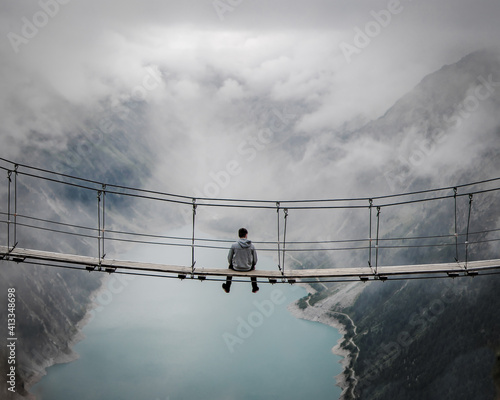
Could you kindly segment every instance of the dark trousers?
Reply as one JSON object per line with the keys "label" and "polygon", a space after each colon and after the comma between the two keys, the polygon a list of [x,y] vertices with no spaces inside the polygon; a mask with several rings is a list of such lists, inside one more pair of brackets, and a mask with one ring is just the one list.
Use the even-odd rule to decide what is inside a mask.
{"label": "dark trousers", "polygon": [[[226,279],[226,287],[229,289],[231,285],[232,281],[232,276],[227,276]],[[249,278],[251,279],[252,287],[256,287],[257,285],[257,279],[258,278],[254,277]]]}
{"label": "dark trousers", "polygon": [[[226,279],[226,286],[229,291],[232,281],[232,276],[227,276]],[[252,288],[256,288],[257,286],[257,278],[255,277],[251,277]],[[229,269],[234,270],[233,266],[231,265],[230,264]],[[254,267],[250,270],[254,270],[256,268]]]}

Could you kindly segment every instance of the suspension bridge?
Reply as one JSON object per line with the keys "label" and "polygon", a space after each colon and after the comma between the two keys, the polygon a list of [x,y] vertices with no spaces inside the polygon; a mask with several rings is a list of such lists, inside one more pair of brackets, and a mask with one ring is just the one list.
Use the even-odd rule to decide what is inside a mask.
{"label": "suspension bridge", "polygon": [[[254,277],[270,283],[325,282],[445,278],[496,274],[500,273],[500,259],[470,260],[470,246],[500,242],[500,229],[495,225],[476,231],[471,230],[471,223],[474,219],[473,201],[500,193],[500,178],[447,187],[365,198],[289,200],[285,201],[199,198],[105,183],[21,164],[0,158],[0,169],[5,172],[5,199],[0,210],[0,224],[4,224],[0,238],[5,241],[0,247],[0,259],[9,262],[112,273],[130,274],[181,279],[224,280],[226,276],[232,276],[236,281]],[[196,235],[197,211],[202,208],[269,210],[276,213],[276,240],[254,242],[259,251],[274,252],[278,263],[274,270],[257,269],[245,272],[231,270],[227,268],[204,268],[196,259],[198,248],[228,250],[234,240],[201,238]],[[112,195],[115,200],[124,198],[175,205],[190,213],[191,236],[171,236],[143,233],[131,230],[120,230],[110,223],[110,206],[105,202]],[[356,210],[366,214],[367,236],[355,239],[298,241],[287,240],[290,212]],[[432,232],[423,236],[390,237],[381,235],[381,215],[388,210],[406,206],[415,206],[439,201],[448,201],[454,218],[451,222],[452,232],[437,235]],[[38,214],[37,198],[27,189],[35,183],[52,186],[51,191],[70,190],[73,197],[96,199],[92,224],[83,225],[79,221],[48,217]],[[190,250],[190,259],[183,265],[175,265],[111,259],[105,255],[108,244],[117,242],[179,247]],[[320,252],[357,251],[366,252],[367,265],[329,268],[287,268],[286,262],[295,251],[307,254]],[[413,265],[382,265],[379,252],[386,249],[401,250],[416,248],[451,248],[454,255],[448,262],[424,263]],[[26,233],[71,237],[88,244],[93,242],[93,256],[26,248],[21,245]],[[459,222],[458,203],[462,198],[466,206],[465,221]],[[220,262],[225,264],[225,257]]]}

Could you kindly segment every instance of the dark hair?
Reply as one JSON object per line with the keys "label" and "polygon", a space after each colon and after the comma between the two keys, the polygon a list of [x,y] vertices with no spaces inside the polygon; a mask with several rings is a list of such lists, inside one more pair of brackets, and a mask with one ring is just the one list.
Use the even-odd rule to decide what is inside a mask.
{"label": "dark hair", "polygon": [[247,229],[245,228],[240,228],[238,232],[239,238],[244,238],[248,233]]}

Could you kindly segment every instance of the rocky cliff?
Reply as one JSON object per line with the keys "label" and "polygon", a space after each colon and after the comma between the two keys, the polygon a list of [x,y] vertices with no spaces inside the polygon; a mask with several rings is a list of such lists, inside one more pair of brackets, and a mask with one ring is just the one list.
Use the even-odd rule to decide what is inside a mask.
{"label": "rocky cliff", "polygon": [[[473,278],[408,280],[365,284],[354,300],[344,304],[338,300],[338,288],[315,286],[319,292],[298,303],[303,317],[314,320],[319,315],[343,323],[346,332],[342,347],[351,353],[346,370],[344,399],[494,399],[498,381],[500,334],[498,274]],[[395,104],[384,116],[351,133],[360,139],[367,138],[394,148],[394,159],[371,177],[368,187],[388,185],[395,192],[405,192],[468,182],[497,177],[500,170],[500,60],[496,52],[482,51],[473,54],[428,76],[412,91]],[[442,204],[439,211],[425,207],[397,212],[383,220],[382,237],[440,235],[454,232],[453,206]],[[477,244],[469,246],[469,259],[500,258],[498,250],[500,215],[498,211],[499,191],[475,197],[471,214],[471,232],[484,232],[473,237]],[[424,247],[386,251],[383,256],[383,264],[414,264],[422,262],[451,262],[457,257],[463,261],[465,256],[463,246],[457,251],[452,246]],[[468,206],[465,202],[458,206],[458,232],[466,231]],[[353,223],[349,233],[355,232],[359,228]],[[494,190],[498,182],[487,187]],[[473,193],[478,187],[468,188]]]}

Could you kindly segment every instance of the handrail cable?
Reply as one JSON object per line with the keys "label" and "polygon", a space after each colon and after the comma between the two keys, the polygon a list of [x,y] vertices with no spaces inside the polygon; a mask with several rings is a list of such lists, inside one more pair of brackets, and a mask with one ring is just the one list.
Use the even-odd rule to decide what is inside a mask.
{"label": "handrail cable", "polygon": [[[375,240],[375,258],[374,275],[378,273],[379,249],[399,249],[455,246],[455,259],[458,263],[458,245],[465,245],[465,272],[469,261],[469,246],[475,244],[500,241],[500,239],[489,236],[470,242],[470,235],[500,231],[500,229],[492,229],[476,232],[470,232],[473,196],[500,191],[500,187],[490,187],[482,188],[478,185],[500,181],[500,177],[454,186],[373,197],[271,201],[271,200],[214,198],[206,197],[196,198],[164,192],[141,189],[105,183],[12,162],[0,157],[0,161],[12,164],[13,168],[0,166],[0,170],[7,170],[8,188],[8,200],[7,213],[0,213],[7,216],[7,221],[0,221],[7,224],[7,249],[11,247],[11,230],[14,238],[13,249],[17,246],[17,227],[26,227],[61,234],[72,235],[97,240],[99,266],[105,255],[105,240],[126,243],[152,244],[166,246],[191,247],[191,276],[195,276],[195,249],[199,248],[228,250],[228,248],[212,244],[232,242],[228,240],[197,238],[195,232],[197,207],[247,208],[258,209],[277,209],[277,241],[253,242],[265,245],[277,245],[278,259],[278,268],[285,280],[286,251],[294,252],[342,251],[369,250],[368,264],[373,273],[372,262],[373,240]],[[18,214],[18,175],[20,175],[90,191],[97,194],[97,229]],[[192,206],[192,230],[191,243],[172,243],[171,241],[187,241],[189,238],[141,233],[106,229],[106,195],[117,195]],[[369,207],[369,239],[356,239],[309,241],[287,241],[287,219],[289,210],[300,210],[365,209]],[[405,237],[400,238],[380,237],[380,217],[382,208],[421,203],[452,198],[454,202],[454,234]],[[469,200],[466,233],[458,233],[457,198],[468,195]],[[410,245],[406,241],[454,238],[454,244],[445,240],[438,243],[418,242]],[[376,207],[376,240],[373,236],[373,207]],[[283,240],[281,240],[280,209],[284,212]],[[42,224],[52,224],[76,230],[71,232],[66,229],[50,228]],[[41,226],[20,222],[23,218],[40,223]],[[129,237],[157,239],[162,241],[148,240],[137,240]],[[337,247],[327,245],[347,243],[349,245]],[[264,246],[261,251],[275,251]],[[404,198],[418,195],[422,197],[416,198]],[[369,204],[356,203],[367,200]],[[457,189],[469,188],[469,192]],[[453,189],[452,193],[440,193]],[[77,232],[86,229],[89,233]],[[121,235],[129,238],[118,237],[114,235]],[[458,239],[462,237],[466,237],[464,241]],[[402,243],[391,244],[389,241]],[[12,210],[12,195],[14,206]],[[432,197],[427,196],[431,192]]]}
{"label": "handrail cable", "polygon": [[[146,193],[172,197],[185,200],[185,201],[152,197],[123,192],[108,191],[109,194],[116,194],[128,196],[167,201],[184,204],[191,204],[188,200],[192,199],[192,197],[164,192],[135,188],[119,185],[104,183],[67,174],[60,173],[44,169],[21,164],[17,164],[11,161],[0,157],[0,161],[16,165],[20,167],[80,181],[97,185],[104,185],[118,189],[136,191],[142,193]],[[379,196],[351,198],[322,199],[282,200],[278,203],[313,203],[336,202],[358,202],[371,200],[378,200],[402,197],[451,190],[457,188],[462,188],[491,182],[500,181],[500,177],[459,185],[395,194]],[[245,199],[230,199],[203,197],[199,197],[197,201],[207,201],[243,203],[261,203],[266,204],[277,203],[277,201],[269,200]],[[384,207],[451,198],[455,195],[446,195],[432,198],[419,199],[393,203],[379,204],[379,206]],[[85,186],[19,171],[20,174],[90,190],[98,190],[95,188]],[[368,206],[356,205],[349,206],[302,206],[286,207],[289,209],[325,209],[340,208],[344,209],[349,208],[365,208]],[[257,206],[229,204],[215,204],[199,203],[198,205],[208,206],[231,207],[270,208],[276,208],[272,206]],[[492,191],[500,190],[500,187],[492,189],[488,189],[480,191],[473,191],[477,194]],[[8,170],[6,167],[0,166],[0,169]],[[468,193],[464,193],[457,196],[463,196],[468,195]]]}
{"label": "handrail cable", "polygon": [[[117,238],[107,237],[107,240],[119,242],[155,245],[173,246],[182,247],[192,247],[192,244],[186,243],[170,243],[139,240]],[[327,248],[287,248],[287,251],[294,252],[332,251],[365,250],[369,250],[370,246],[363,246],[359,247],[349,247]],[[401,245],[379,245],[377,249],[393,249],[416,248],[442,247],[455,246],[455,244],[453,243],[439,243],[435,244]],[[70,235],[79,237],[95,239],[95,236],[91,235],[59,230],[31,225],[18,222],[18,226],[21,226],[50,232]],[[195,244],[194,248],[216,249],[227,250],[227,247]],[[486,239],[474,241],[469,241],[468,244],[477,244],[491,242],[500,241],[500,238],[496,239]],[[468,233],[469,235],[476,234],[480,234],[499,230],[498,229],[479,232]],[[277,251],[270,248],[263,248],[259,251]],[[466,241],[462,242],[459,242],[459,245],[465,245]],[[6,221],[0,221],[0,223],[6,223]],[[460,234],[460,236],[466,236],[466,234]],[[192,240],[188,238],[181,238],[187,240]],[[196,241],[202,241],[199,239],[195,238]],[[453,237],[453,235],[448,235],[448,237]],[[282,269],[281,264],[280,266],[280,272]],[[293,242],[285,242],[289,244]],[[379,241],[384,240],[379,238]]]}
{"label": "handrail cable", "polygon": [[[186,205],[191,205],[192,203],[187,201],[175,200],[130,193],[126,193],[107,190],[108,194],[120,195],[129,197],[160,201]],[[337,206],[329,205],[323,206],[288,206],[287,209],[303,210],[326,209],[363,209],[368,207],[365,205],[341,205]],[[390,207],[453,198],[455,194],[429,198],[417,199],[390,203],[380,204],[377,206],[384,207]],[[271,206],[261,205],[228,204],[224,203],[220,204],[202,203],[198,203],[199,206],[213,207],[234,208],[275,209]],[[99,189],[68,182],[60,181],[55,179],[23,172],[18,172],[19,174],[52,182],[88,190],[97,191]],[[296,203],[345,202],[350,201],[355,202],[365,200],[365,198],[354,198],[350,199],[331,199],[309,200],[291,200],[285,202],[287,203]],[[374,197],[372,199],[379,199],[390,198],[448,190],[448,188],[441,188],[416,192]],[[273,201],[267,200],[222,199],[212,198],[198,198],[198,200],[215,201],[230,201],[240,203],[250,202],[251,203],[270,203]],[[490,189],[478,190],[474,191],[475,195],[494,191],[499,191],[500,187]],[[459,185],[460,187],[476,185],[481,183],[500,180],[499,178],[492,179],[463,185]],[[184,198],[185,196],[168,194],[168,193],[155,192],[167,196],[180,197]],[[148,193],[153,192],[148,190],[138,189],[130,189],[136,191]],[[456,195],[460,197],[469,195],[471,193],[463,193]],[[116,185],[106,185],[112,187]],[[6,168],[0,167],[2,169]]]}
{"label": "handrail cable", "polygon": [[[467,233],[459,233],[457,234],[420,236],[408,237],[399,237],[379,238],[379,242],[386,241],[397,241],[454,238],[463,236],[467,236]],[[115,234],[146,237],[160,239],[165,239],[185,241],[191,241],[193,238],[175,236],[157,235],[144,233],[106,230],[107,234]],[[359,239],[328,240],[316,241],[287,241],[287,245],[308,244],[328,244],[369,242],[373,239],[367,238]],[[18,214],[18,218],[23,218],[30,219],[34,221],[43,222],[73,228],[92,231],[99,233],[99,229],[78,225],[71,224],[60,222]],[[18,222],[19,226],[34,228],[58,233],[67,234],[91,238],[95,238],[95,236],[81,234],[73,232],[51,229],[29,224]],[[231,243],[235,240],[225,239],[217,239],[201,238],[195,237],[196,242]],[[468,233],[470,235],[477,235],[494,232],[499,232],[500,228],[496,229],[491,229]],[[254,244],[272,245],[278,243],[275,241],[253,241]],[[118,241],[125,240],[118,238],[108,238]],[[0,211],[0,215],[9,215]],[[280,241],[280,245],[285,242]],[[410,247],[408,246],[399,246],[402,247]],[[8,221],[0,221],[6,223]],[[352,249],[359,249],[354,247]],[[316,250],[322,250],[321,248]]]}
{"label": "handrail cable", "polygon": [[[304,278],[299,280],[302,283],[334,283],[359,282],[359,279],[355,278],[344,278],[340,279],[322,278]],[[86,272],[85,268],[63,264],[35,261],[26,261],[26,264],[37,266],[55,267],[56,268],[76,270]],[[144,273],[132,271],[113,271],[114,274],[137,276],[172,279],[179,279],[179,276],[166,275],[162,275],[151,273]],[[437,279],[449,279],[449,277],[444,275],[442,276],[415,276],[407,276],[403,277],[393,276],[389,279],[392,281],[397,281]],[[202,280],[219,282],[221,281],[225,282],[225,277],[217,278],[207,276]],[[480,276],[491,276],[500,275],[500,271],[490,271],[486,272],[482,272]],[[246,282],[246,280],[233,277],[233,282]],[[267,280],[258,281],[258,283],[274,284],[278,282],[271,282]],[[466,278],[469,276],[465,274],[456,276],[453,278]],[[108,271],[97,269],[96,272],[104,273],[108,273]]]}

